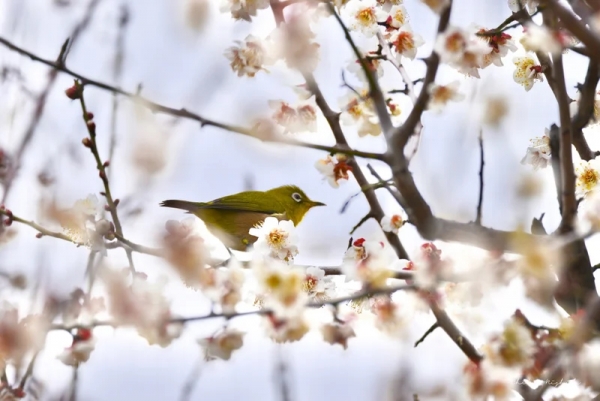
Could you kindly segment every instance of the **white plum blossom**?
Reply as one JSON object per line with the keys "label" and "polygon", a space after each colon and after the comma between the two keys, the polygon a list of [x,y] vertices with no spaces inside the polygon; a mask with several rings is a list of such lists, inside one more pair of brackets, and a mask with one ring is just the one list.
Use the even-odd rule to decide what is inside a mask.
{"label": "white plum blossom", "polygon": [[360,32],[367,37],[371,37],[375,35],[379,32],[379,27],[378,22],[384,22],[388,15],[380,8],[375,0],[365,0],[363,1],[352,1],[346,6],[343,13],[349,29]]}
{"label": "white plum blossom", "polygon": [[508,5],[510,9],[513,13],[520,11],[521,7],[523,7],[530,13],[528,14],[532,14],[534,13],[536,9],[538,4],[538,0],[508,0]]}
{"label": "white plum blossom", "polygon": [[580,160],[575,169],[576,177],[576,196],[584,197],[596,189],[600,180],[600,156],[599,156],[589,161]]}
{"label": "white plum blossom", "polygon": [[335,157],[328,155],[325,159],[321,159],[316,162],[315,167],[324,177],[333,188],[339,188],[339,180],[348,180],[349,176],[348,173],[352,171],[351,166],[347,164],[347,156],[340,154],[336,154]]}
{"label": "white plum blossom", "polygon": [[394,5],[389,12],[389,16],[386,21],[387,25],[396,29],[404,27],[409,30],[410,30],[409,26],[407,25],[409,21],[409,16],[407,11],[405,7],[401,5]]}
{"label": "white plum blossom", "polygon": [[380,223],[383,230],[387,232],[391,232],[397,234],[400,228],[406,223],[407,219],[403,214],[395,214],[391,215],[385,215],[382,219]]}
{"label": "white plum blossom", "polygon": [[258,10],[268,8],[270,4],[270,0],[222,0],[221,11],[224,12],[231,12],[232,17],[235,19],[242,19],[247,21],[251,21],[253,19],[250,17],[255,17]]}
{"label": "white plum blossom", "polygon": [[240,77],[244,75],[249,77],[253,77],[261,70],[268,71],[263,67],[271,62],[271,61],[264,44],[262,40],[250,34],[242,41],[235,41],[236,45],[231,47],[226,50],[225,55],[230,61],[230,65],[232,69]]}
{"label": "white plum blossom", "polygon": [[270,338],[276,342],[280,343],[289,342],[293,342],[301,340],[310,330],[309,324],[303,314],[299,314],[289,317],[280,317],[271,313],[266,319],[268,325],[267,331]]}
{"label": "white plum blossom", "polygon": [[431,10],[438,14],[442,14],[440,13],[445,10],[450,4],[450,0],[421,0],[421,2],[428,6]]}
{"label": "white plum blossom", "polygon": [[527,148],[527,152],[521,161],[521,164],[530,164],[537,171],[538,169],[547,167],[550,162],[551,156],[551,152],[549,131],[546,127],[543,137],[536,137],[530,140],[531,145]]}
{"label": "white plum blossom", "polygon": [[317,267],[310,267],[306,269],[303,289],[312,301],[324,301],[331,298],[335,287],[329,276],[325,276],[325,271]]}
{"label": "white plum blossom", "polygon": [[533,23],[528,23],[524,28],[524,34],[520,40],[520,42],[525,50],[535,52],[540,51],[545,53],[549,53],[557,55],[563,51],[563,47],[556,34],[551,30],[545,26],[540,26]]}
{"label": "white plum blossom", "polygon": [[542,67],[530,56],[524,56],[520,57],[515,57],[513,61],[516,67],[513,75],[514,81],[521,85],[528,91],[531,89],[536,81],[543,82],[543,78]]}
{"label": "white plum blossom", "polygon": [[424,42],[421,36],[413,32],[408,26],[405,26],[395,31],[390,35],[389,40],[391,47],[394,51],[396,53],[397,61],[401,63],[401,57],[405,57],[413,61],[417,53],[417,48],[423,45]]}
{"label": "white plum blossom", "polygon": [[393,272],[391,268],[393,261],[388,253],[384,251],[384,247],[383,243],[371,241],[366,241],[363,237],[354,241],[352,245],[346,252],[341,269],[345,276],[347,281],[354,280],[358,281],[369,288],[382,288],[386,286],[387,279],[393,277]]}
{"label": "white plum blossom", "polygon": [[[363,58],[367,65],[367,67],[370,71],[374,72],[377,78],[381,78],[384,74],[383,61],[380,57],[375,51],[371,51]],[[368,82],[365,73],[365,72],[359,60],[357,59],[353,59],[349,63],[347,69],[348,71],[353,73],[364,82]]]}
{"label": "white plum blossom", "polygon": [[472,27],[476,32],[476,34],[480,40],[487,43],[490,49],[489,53],[483,56],[483,61],[482,68],[485,68],[491,65],[503,66],[502,58],[506,56],[509,51],[514,52],[518,49],[511,36],[504,32],[494,34],[490,34],[485,28],[477,26]]}
{"label": "white plum blossom", "polygon": [[216,335],[198,340],[198,344],[204,349],[205,355],[205,359],[208,361],[217,359],[228,360],[230,359],[234,351],[240,349],[243,345],[243,338],[245,333],[236,329],[226,328],[223,331]]}
{"label": "white plum blossom", "polygon": [[299,253],[296,244],[296,238],[295,227],[292,221],[286,220],[279,221],[276,217],[267,217],[261,226],[249,229],[249,234],[258,238],[254,245],[254,249],[260,253],[267,255],[273,258],[289,262]]}
{"label": "white plum blossom", "polygon": [[430,96],[427,108],[436,112],[440,113],[449,101],[454,101],[456,102],[464,100],[464,95],[458,92],[460,85],[460,81],[454,81],[446,85],[440,85],[433,83],[428,86],[427,90]]}

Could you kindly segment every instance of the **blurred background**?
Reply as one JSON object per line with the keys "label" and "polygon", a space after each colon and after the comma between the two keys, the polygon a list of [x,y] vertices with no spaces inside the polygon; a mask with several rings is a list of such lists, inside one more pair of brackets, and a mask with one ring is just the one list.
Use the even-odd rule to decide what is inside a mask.
{"label": "blurred background", "polygon": [[[244,346],[228,361],[200,362],[203,354],[195,339],[212,334],[223,322],[211,321],[189,324],[184,335],[165,348],[150,346],[132,330],[97,328],[98,343],[89,361],[78,369],[78,400],[177,400],[194,367],[200,363],[200,373],[191,394],[190,400],[279,400],[277,364],[283,359],[293,400],[381,400],[390,395],[419,393],[422,399],[431,399],[456,385],[466,359],[440,329],[416,349],[413,344],[435,320],[426,314],[414,321],[409,338],[393,339],[366,326],[360,329],[347,350],[325,343],[317,331],[295,344],[275,345],[263,335],[259,318],[238,319],[231,324],[247,332]],[[212,0],[200,30],[190,24],[190,0],[99,0],[90,14],[88,0],[0,0],[0,36],[42,57],[54,60],[77,24],[89,13],[89,23],[73,43],[66,66],[84,76],[121,87],[172,108],[182,107],[216,121],[247,126],[257,117],[271,115],[267,100],[295,101],[293,86],[303,83],[300,75],[279,65],[251,79],[234,75],[223,52],[250,33],[263,38],[275,28],[271,11],[262,9],[252,23],[235,21]],[[339,266],[349,241],[349,231],[369,210],[363,196],[354,197],[344,213],[339,212],[346,201],[360,190],[352,178],[334,190],[313,166],[325,153],[309,149],[262,143],[256,139],[151,112],[119,97],[113,131],[113,94],[88,86],[85,99],[95,118],[101,156],[109,158],[112,131],[116,138],[110,169],[112,194],[121,200],[119,211],[127,239],[149,246],[159,246],[166,220],[185,218],[182,212],[157,206],[167,198],[205,201],[247,189],[265,190],[284,184],[299,185],[311,198],[327,203],[327,207],[313,209],[298,228],[299,246],[298,265]],[[485,158],[484,225],[503,230],[529,229],[532,218],[546,212],[544,223],[550,232],[558,225],[559,215],[550,169],[535,172],[519,163],[531,138],[543,135],[545,127],[558,122],[557,107],[547,84],[538,82],[529,93],[511,79],[514,68],[510,54],[503,69],[492,66],[482,71],[481,79],[467,78],[443,66],[436,82],[443,84],[459,79],[466,101],[450,104],[442,114],[425,113],[423,134],[411,166],[417,184],[437,216],[466,222],[474,220],[478,193],[479,152],[477,138],[482,127],[480,110],[486,96],[499,96],[506,99],[510,112],[498,128],[483,127]],[[102,189],[91,154],[80,143],[86,133],[79,106],[64,95],[73,78],[61,73],[49,88],[49,68],[0,46],[0,146],[8,155],[17,152],[34,117],[38,93],[48,89],[47,101],[4,204],[20,217],[40,221],[42,204],[51,200],[65,207]],[[88,250],[51,238],[36,239],[34,229],[15,225],[18,235],[0,248],[0,271],[26,273],[30,285],[37,284],[60,299],[83,284]],[[333,17],[321,20],[316,31],[322,58],[314,75],[333,109],[348,90],[342,87],[341,71],[352,61],[350,49]],[[188,316],[209,313],[209,305],[201,295],[183,286],[167,263],[151,256],[134,254],[136,266],[151,277],[169,276],[168,294],[176,314]],[[68,333],[51,333],[33,374],[46,388],[42,398],[51,399],[65,392],[72,378],[72,370],[55,358],[71,342]],[[530,310],[545,324],[550,318],[524,301],[520,285],[497,292],[476,312],[483,324],[478,332],[469,333],[477,345],[519,307]],[[505,0],[455,0],[451,23],[466,27],[473,23],[492,29],[511,14]],[[424,66],[417,58],[430,54],[438,17],[418,0],[405,0],[412,28],[427,41],[407,70],[413,79],[423,76]],[[565,57],[568,92],[573,98],[576,83],[583,81],[587,60],[572,52]],[[362,150],[384,151],[383,137],[359,138],[353,128],[345,127],[350,145]],[[324,117],[318,116],[318,132],[295,136],[319,144],[335,144]],[[517,185],[532,176],[542,184],[540,195],[525,202],[518,196]],[[405,226],[399,236],[412,256],[422,243],[412,226]],[[368,221],[353,237],[384,240],[376,221]],[[436,243],[443,251],[456,256],[482,255],[481,251],[464,246]],[[388,89],[403,88],[399,75],[386,66],[383,84]],[[117,268],[128,266],[124,251],[109,251],[107,262]],[[376,192],[388,214],[400,209],[383,189]],[[28,304],[27,296],[15,290],[4,291],[6,301]],[[409,114],[409,99],[398,96],[404,117]],[[588,247],[593,265],[599,261],[598,247]],[[383,165],[373,164],[385,179],[391,174]],[[115,68],[122,37],[122,69]],[[226,259],[226,251],[214,242],[215,254]],[[597,150],[600,146],[588,132],[590,146]],[[196,230],[206,233],[200,221]]]}

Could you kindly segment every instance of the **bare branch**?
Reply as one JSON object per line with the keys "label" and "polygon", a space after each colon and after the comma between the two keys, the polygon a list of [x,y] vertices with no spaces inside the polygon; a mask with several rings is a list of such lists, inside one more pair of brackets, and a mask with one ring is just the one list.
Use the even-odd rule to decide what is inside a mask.
{"label": "bare branch", "polygon": [[435,331],[435,329],[439,328],[440,327],[438,322],[436,321],[423,335],[423,336],[416,341],[414,345],[415,348],[423,342],[427,337],[428,336]]}
{"label": "bare branch", "polygon": [[483,137],[483,133],[481,130],[478,138],[480,153],[480,157],[479,180],[479,193],[475,223],[481,226],[482,212],[482,208],[484,185],[484,163],[485,165],[484,156]]}
{"label": "bare branch", "polygon": [[596,89],[600,77],[599,70],[597,63],[590,59],[584,83],[580,87],[580,94],[577,112],[573,118],[571,124],[573,130],[572,135],[573,144],[577,150],[582,159],[588,161],[596,157],[598,153],[591,150],[583,134],[583,130],[594,116]]}

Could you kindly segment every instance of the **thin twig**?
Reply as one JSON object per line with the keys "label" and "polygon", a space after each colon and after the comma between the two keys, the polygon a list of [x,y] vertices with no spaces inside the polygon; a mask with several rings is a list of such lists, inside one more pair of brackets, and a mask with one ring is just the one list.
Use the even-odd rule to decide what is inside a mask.
{"label": "thin twig", "polygon": [[422,336],[422,337],[417,340],[414,345],[415,348],[419,345],[436,329],[440,327],[439,323],[436,321]]}
{"label": "thin twig", "polygon": [[[59,69],[52,69],[48,75],[48,79],[44,88],[38,97],[35,103],[34,113],[26,129],[15,155],[15,161],[13,170],[4,184],[4,192],[0,204],[5,204],[13,184],[15,178],[21,166],[23,157],[36,132],[44,112],[48,97],[53,88],[57,78]],[[79,37],[87,28],[97,7],[101,0],[91,0],[88,4],[87,9],[82,20],[74,27],[69,37],[63,44],[56,60],[52,64],[64,68],[67,54]],[[0,37],[0,43],[8,42]]]}
{"label": "thin twig", "polygon": [[32,357],[23,376],[20,381],[18,389],[20,390],[24,390],[26,384],[28,379],[32,376],[34,367],[36,362],[39,351],[36,351]]}
{"label": "thin twig", "polygon": [[351,235],[361,226],[367,221],[371,218],[373,217],[371,212],[368,212],[364,217],[360,219],[358,223],[352,228],[349,234]]}

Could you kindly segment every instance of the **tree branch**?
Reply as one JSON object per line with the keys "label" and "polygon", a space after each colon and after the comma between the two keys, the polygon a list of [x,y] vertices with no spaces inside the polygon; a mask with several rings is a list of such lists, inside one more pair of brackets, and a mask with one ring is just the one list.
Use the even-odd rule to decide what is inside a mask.
{"label": "tree branch", "polygon": [[547,3],[549,7],[561,21],[564,27],[568,30],[587,47],[591,59],[597,62],[600,51],[600,37],[595,33],[584,25],[572,12],[568,10],[556,0],[548,0]]}
{"label": "tree branch", "polygon": [[475,224],[481,225],[482,213],[482,208],[484,185],[484,163],[485,165],[484,157],[483,134],[481,130],[478,138],[480,153],[480,157],[479,180],[479,192]]}

